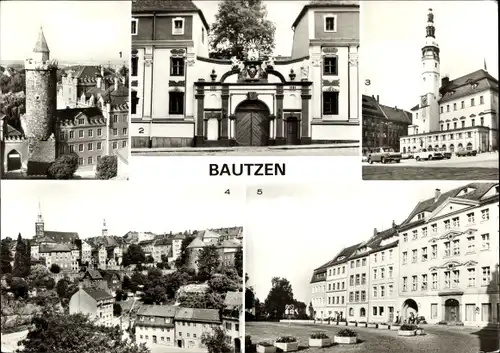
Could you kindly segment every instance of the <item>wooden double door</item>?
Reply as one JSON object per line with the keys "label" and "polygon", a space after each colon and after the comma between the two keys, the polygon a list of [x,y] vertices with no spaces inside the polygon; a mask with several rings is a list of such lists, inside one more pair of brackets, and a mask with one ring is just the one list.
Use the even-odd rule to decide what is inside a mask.
{"label": "wooden double door", "polygon": [[259,101],[246,101],[241,103],[236,110],[235,131],[235,138],[239,146],[267,146],[269,143],[270,132],[269,111],[266,105]]}

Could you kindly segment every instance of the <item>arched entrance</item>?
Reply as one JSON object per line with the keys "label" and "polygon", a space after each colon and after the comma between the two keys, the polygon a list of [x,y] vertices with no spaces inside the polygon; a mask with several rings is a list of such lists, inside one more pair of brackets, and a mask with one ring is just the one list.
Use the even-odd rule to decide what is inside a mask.
{"label": "arched entrance", "polygon": [[264,102],[257,100],[246,100],[238,105],[235,111],[236,118],[235,123],[235,139],[239,146],[268,146],[270,126],[268,116],[269,118],[269,109]]}
{"label": "arched entrance", "polygon": [[469,142],[467,145],[466,149],[469,151],[473,149],[473,147],[472,143]]}
{"label": "arched entrance", "polygon": [[405,154],[406,152],[406,147],[403,147],[403,149],[402,153]]}
{"label": "arched entrance", "polygon": [[21,161],[21,156],[19,152],[15,150],[13,150],[8,153],[7,158],[7,171],[17,170],[21,169],[22,164]]}
{"label": "arched entrance", "polygon": [[453,144],[450,144],[449,149],[451,153],[453,153],[455,149],[455,148]]}
{"label": "arched entrance", "polygon": [[296,117],[289,117],[286,121],[286,143],[289,145],[294,145],[299,144],[299,119]]}
{"label": "arched entrance", "polygon": [[459,308],[459,302],[455,299],[449,299],[445,301],[445,321],[451,322],[455,322],[460,321]]}
{"label": "arched entrance", "polygon": [[241,342],[239,338],[235,338],[234,341],[235,353],[237,353],[241,352]]}
{"label": "arched entrance", "polygon": [[418,306],[414,299],[408,299],[403,303],[401,319],[406,320],[410,319],[412,312],[414,317],[418,317]]}

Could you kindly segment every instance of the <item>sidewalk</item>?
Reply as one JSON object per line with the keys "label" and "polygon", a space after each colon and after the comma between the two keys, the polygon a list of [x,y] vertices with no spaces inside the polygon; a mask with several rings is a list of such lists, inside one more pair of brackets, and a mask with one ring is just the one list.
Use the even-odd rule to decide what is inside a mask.
{"label": "sidewalk", "polygon": [[360,146],[359,142],[345,142],[347,143],[324,144],[296,145],[267,146],[265,147],[183,147],[173,148],[169,147],[163,148],[132,148],[132,154],[137,153],[173,152],[180,153],[189,153],[187,152],[197,153],[237,151],[243,151],[247,150],[252,151],[293,150],[320,149],[358,148]]}

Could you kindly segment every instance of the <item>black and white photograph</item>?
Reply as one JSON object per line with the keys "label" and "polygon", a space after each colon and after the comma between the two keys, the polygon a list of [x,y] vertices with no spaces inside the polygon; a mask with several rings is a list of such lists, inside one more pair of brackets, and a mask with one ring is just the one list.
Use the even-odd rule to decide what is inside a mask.
{"label": "black and white photograph", "polygon": [[360,44],[359,35],[360,1],[278,1],[136,0],[132,2],[131,115],[131,145],[132,158],[143,156],[221,155],[226,156],[360,156],[360,102],[358,56]]}
{"label": "black and white photograph", "polygon": [[364,1],[361,10],[361,40],[363,44],[361,54],[361,74],[363,78],[362,114],[363,124],[362,141],[363,179],[404,180],[498,180],[499,119],[498,114],[498,1]]}
{"label": "black and white photograph", "polygon": [[129,134],[129,83],[130,38],[128,34],[131,6],[129,1],[1,1],[0,6],[0,142],[1,146],[0,177],[7,179],[128,179]]}
{"label": "black and white photograph", "polygon": [[215,347],[221,352],[241,352],[243,317],[243,252],[245,187],[216,187],[212,185],[192,184],[187,187],[139,184],[130,191],[133,182],[34,181],[30,183],[13,179],[7,188],[2,187],[1,210],[1,353],[64,353],[72,351],[87,352],[146,353],[179,352],[204,353]]}
{"label": "black and white photograph", "polygon": [[246,352],[364,352],[433,352],[448,353],[499,352],[500,298],[499,253],[499,182],[429,181],[380,181],[351,183],[268,184],[255,186],[248,192],[245,255],[245,270],[248,275],[245,299],[245,333],[248,340]]}

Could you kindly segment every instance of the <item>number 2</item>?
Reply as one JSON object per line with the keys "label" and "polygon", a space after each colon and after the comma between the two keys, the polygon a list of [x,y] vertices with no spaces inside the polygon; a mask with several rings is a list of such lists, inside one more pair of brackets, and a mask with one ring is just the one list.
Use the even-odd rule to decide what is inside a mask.
{"label": "number 2", "polygon": [[144,128],[142,127],[141,127],[138,129],[138,133],[141,134],[145,133],[144,132]]}

